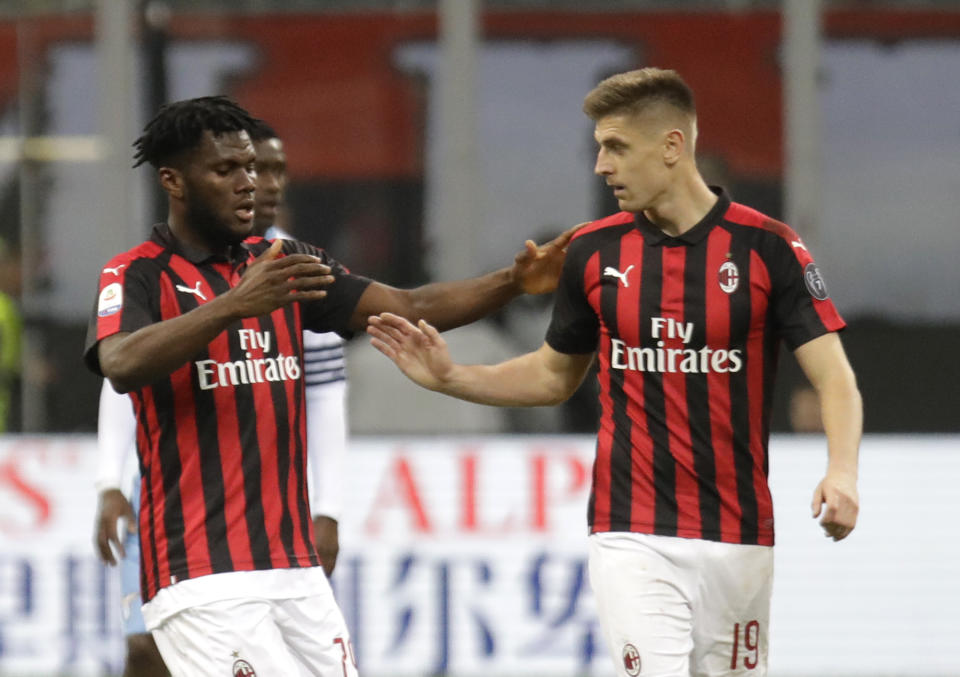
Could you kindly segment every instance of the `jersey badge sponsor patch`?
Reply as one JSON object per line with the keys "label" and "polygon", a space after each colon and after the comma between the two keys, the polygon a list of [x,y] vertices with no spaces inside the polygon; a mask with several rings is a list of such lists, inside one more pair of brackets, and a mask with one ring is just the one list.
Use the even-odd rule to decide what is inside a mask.
{"label": "jersey badge sponsor patch", "polygon": [[718,280],[721,290],[728,294],[732,294],[738,287],[740,277],[738,268],[733,261],[727,260],[722,263],[718,271]]}
{"label": "jersey badge sponsor patch", "polygon": [[178,284],[176,285],[176,289],[179,291],[197,296],[199,298],[205,301],[207,300],[207,298],[200,288],[201,286],[201,281],[198,280],[195,284],[194,287],[190,287]]}
{"label": "jersey badge sponsor patch", "polygon": [[103,268],[102,273],[110,273],[115,276],[119,276],[122,269],[126,267],[126,264],[121,264],[115,267],[107,267]]}
{"label": "jersey badge sponsor patch", "polygon": [[640,674],[641,668],[641,661],[639,652],[634,645],[628,643],[624,645],[622,653],[623,664],[627,674],[634,677]]}
{"label": "jersey badge sponsor patch", "polygon": [[807,289],[813,298],[822,301],[827,299],[829,295],[827,288],[819,269],[815,263],[811,262],[806,265],[804,269],[804,279]]}
{"label": "jersey badge sponsor patch", "polygon": [[628,275],[635,266],[631,264],[622,272],[612,266],[608,266],[604,269],[603,276],[617,278],[626,289],[629,285]]}
{"label": "jersey badge sponsor patch", "polygon": [[102,289],[98,301],[98,317],[106,317],[115,314],[121,309],[122,303],[122,286],[118,283],[111,283]]}
{"label": "jersey badge sponsor patch", "polygon": [[238,659],[233,664],[231,673],[232,677],[256,677],[256,673],[252,666],[246,661],[242,659]]}

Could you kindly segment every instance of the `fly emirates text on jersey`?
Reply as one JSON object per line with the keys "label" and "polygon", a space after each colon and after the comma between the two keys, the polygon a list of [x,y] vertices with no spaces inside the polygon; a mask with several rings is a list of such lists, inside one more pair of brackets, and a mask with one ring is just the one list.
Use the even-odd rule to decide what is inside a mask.
{"label": "fly emirates text on jersey", "polygon": [[701,373],[714,372],[718,373],[739,372],[743,365],[741,349],[715,349],[705,345],[699,349],[667,347],[666,341],[678,339],[685,345],[690,343],[694,333],[694,322],[680,322],[672,318],[654,317],[651,320],[651,337],[656,340],[656,347],[643,347],[629,346],[622,339],[611,338],[611,349],[610,362],[611,368],[631,371],[669,373]]}
{"label": "fly emirates text on jersey", "polygon": [[[218,362],[212,359],[199,360],[195,362],[200,389],[207,390],[223,386],[294,380],[300,379],[302,372],[299,357],[279,354],[274,357],[266,356],[272,345],[271,332],[248,329],[238,329],[240,346],[245,352],[246,359],[227,362]],[[261,352],[265,357],[254,357],[254,352]]]}

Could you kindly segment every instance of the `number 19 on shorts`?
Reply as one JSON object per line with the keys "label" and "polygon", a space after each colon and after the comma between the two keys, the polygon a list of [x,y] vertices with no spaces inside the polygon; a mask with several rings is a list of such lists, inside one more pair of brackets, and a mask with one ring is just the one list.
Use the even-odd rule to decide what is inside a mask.
{"label": "number 19 on shorts", "polygon": [[735,623],[732,632],[732,651],[730,665],[730,670],[735,670],[742,664],[748,671],[756,668],[759,663],[760,637],[760,626],[758,620],[751,620],[745,624]]}

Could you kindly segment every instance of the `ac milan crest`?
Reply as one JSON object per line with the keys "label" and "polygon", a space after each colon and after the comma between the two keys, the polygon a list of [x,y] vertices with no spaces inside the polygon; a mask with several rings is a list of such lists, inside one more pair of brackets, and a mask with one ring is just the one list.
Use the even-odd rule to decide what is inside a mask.
{"label": "ac milan crest", "polygon": [[256,677],[256,672],[250,664],[244,660],[239,659],[234,662],[231,673],[233,677]]}
{"label": "ac milan crest", "polygon": [[721,290],[728,294],[732,293],[737,289],[740,277],[738,268],[733,261],[727,260],[719,266],[718,275],[718,280]]}
{"label": "ac milan crest", "polygon": [[624,645],[622,656],[624,667],[628,675],[634,677],[640,674],[641,668],[641,662],[640,655],[636,647],[629,643]]}

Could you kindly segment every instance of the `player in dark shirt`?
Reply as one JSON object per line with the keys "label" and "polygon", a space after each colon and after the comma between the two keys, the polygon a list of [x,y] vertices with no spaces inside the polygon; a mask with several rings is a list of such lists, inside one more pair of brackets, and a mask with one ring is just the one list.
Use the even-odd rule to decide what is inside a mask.
{"label": "player in dark shirt", "polygon": [[130,393],[137,419],[137,443],[141,480],[139,524],[144,619],[173,675],[226,674],[291,674],[356,675],[347,631],[316,554],[307,493],[302,330],[349,332],[364,329],[368,315],[388,310],[413,319],[426,318],[446,328],[462,325],[495,310],[520,293],[553,290],[572,230],[539,249],[530,241],[511,267],[474,279],[399,290],[353,274],[321,249],[291,240],[248,239],[254,219],[255,152],[247,131],[255,121],[241,108],[223,97],[204,97],[165,105],[136,142],[136,162],[153,164],[170,203],[168,222],[155,227],[148,241],[111,259],[102,270],[85,353],[87,366],[108,378],[117,391]]}
{"label": "player in dark shirt", "polygon": [[612,187],[622,212],[583,227],[571,241],[545,342],[539,350],[492,367],[453,364],[441,336],[424,320],[417,325],[390,314],[371,319],[372,343],[420,385],[471,401],[502,406],[551,405],[570,397],[597,358],[601,415],[589,508],[591,580],[607,642],[621,675],[762,675],[766,673],[769,603],[772,577],[773,511],[767,480],[770,407],[779,343],[791,349],[820,398],[829,457],[826,475],[813,492],[813,512],[829,537],[840,541],[855,527],[858,510],[857,459],[863,410],[855,379],[836,332],[844,327],[806,245],[791,228],[732,200],[722,189],[708,187],[695,163],[696,116],[692,92],[675,72],[649,68],[608,77],[585,98],[584,110],[594,121],[598,152],[595,170]]}

